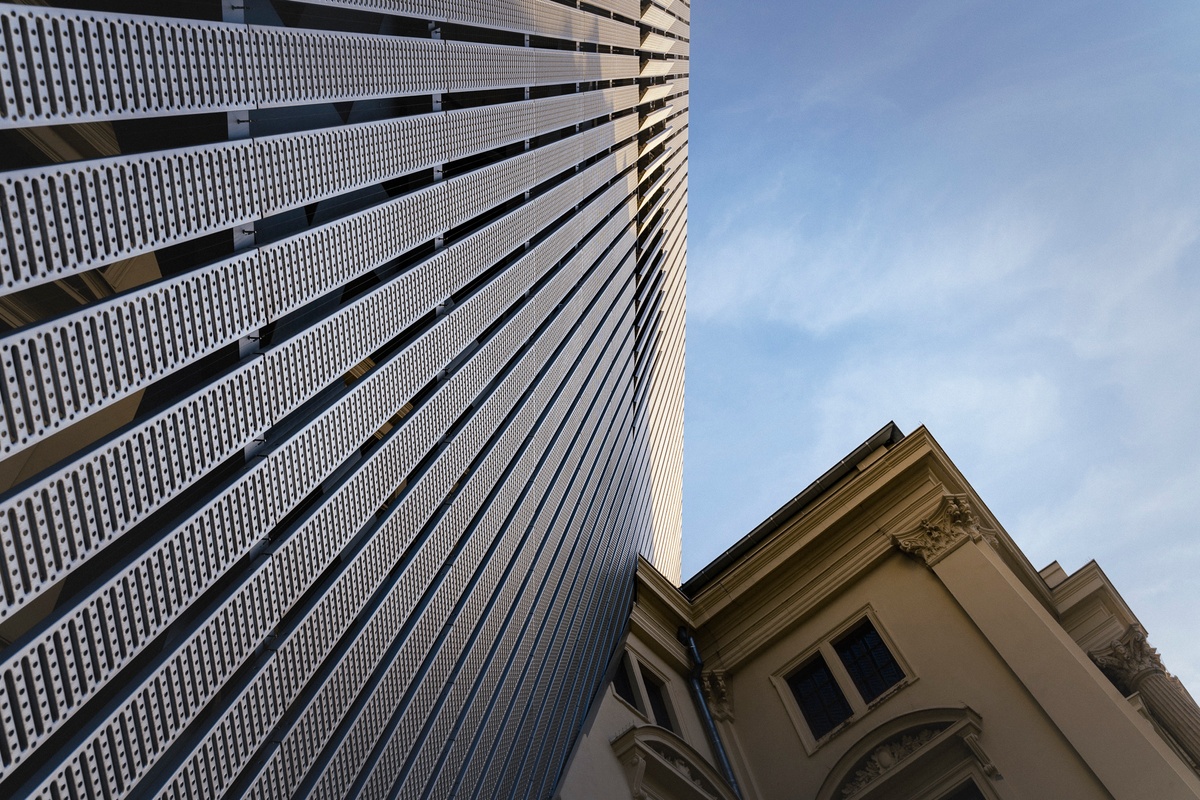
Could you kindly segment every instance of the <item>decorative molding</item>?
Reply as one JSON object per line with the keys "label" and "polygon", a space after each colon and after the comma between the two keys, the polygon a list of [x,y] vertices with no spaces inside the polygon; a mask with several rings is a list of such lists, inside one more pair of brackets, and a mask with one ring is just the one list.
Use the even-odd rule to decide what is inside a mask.
{"label": "decorative molding", "polygon": [[855,771],[854,776],[841,787],[840,794],[844,797],[849,797],[857,793],[886,773],[892,770],[903,761],[935,738],[945,726],[926,728],[900,735],[876,747],[861,766]]}
{"label": "decorative molding", "polygon": [[995,547],[999,540],[993,531],[982,528],[970,506],[968,494],[954,495],[944,495],[936,511],[909,531],[892,535],[893,540],[902,551],[920,558],[931,568],[966,541],[985,542]]}
{"label": "decorative molding", "polygon": [[628,777],[631,789],[631,794],[632,800],[647,800],[647,795],[643,787],[643,783],[646,767],[646,760],[640,753],[634,753],[628,763]]}
{"label": "decorative molding", "polygon": [[834,765],[816,796],[816,800],[883,800],[903,794],[896,787],[917,775],[926,780],[934,778],[939,771],[955,770],[968,766],[982,777],[995,781],[1003,780],[999,770],[983,749],[982,718],[966,706],[958,708],[931,708],[905,714],[887,721],[861,737]]}
{"label": "decorative molding", "polygon": [[736,796],[713,767],[688,743],[671,732],[653,725],[639,725],[628,728],[611,740],[612,749],[624,767],[633,800],[648,800],[652,798],[671,798],[675,800],[736,800]]}
{"label": "decorative molding", "polygon": [[1100,667],[1125,684],[1131,692],[1136,690],[1136,685],[1146,675],[1152,672],[1160,672],[1166,674],[1166,670],[1155,648],[1149,644],[1144,629],[1139,625],[1131,625],[1122,636],[1112,640],[1107,647],[1090,653],[1091,657]]}
{"label": "decorative molding", "polygon": [[708,796],[718,797],[718,790],[689,760],[672,748],[659,741],[648,742],[649,747],[657,753],[677,771]]}
{"label": "decorative molding", "polygon": [[991,779],[998,780],[1002,778],[997,768],[983,750],[977,732],[973,731],[960,734],[962,740],[971,751],[985,775]]}
{"label": "decorative molding", "polygon": [[709,670],[701,674],[701,683],[705,699],[714,718],[723,721],[733,721],[732,699],[729,688],[729,676],[726,670]]}

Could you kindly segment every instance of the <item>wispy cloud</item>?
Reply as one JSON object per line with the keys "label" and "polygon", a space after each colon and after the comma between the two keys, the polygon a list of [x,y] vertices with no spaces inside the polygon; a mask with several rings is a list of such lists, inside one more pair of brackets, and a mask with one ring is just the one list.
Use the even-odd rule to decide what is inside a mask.
{"label": "wispy cloud", "polygon": [[[1200,436],[1200,129],[1200,60],[1193,47],[1200,16],[1181,6],[1156,6],[1156,13],[1118,19],[1119,9],[1079,17],[1063,5],[1025,13],[981,4],[922,3],[910,14],[882,22],[850,19],[850,10],[797,12],[793,57],[777,50],[746,55],[747,70],[769,59],[774,72],[722,75],[719,82],[757,87],[712,110],[693,109],[694,166],[689,256],[688,561],[696,569],[890,417],[907,429],[926,423],[1038,566],[1056,557],[1070,570],[1096,556],[1132,602],[1173,668],[1200,685],[1200,639],[1178,612],[1200,599],[1200,458],[1193,444]],[[754,414],[730,416],[727,403],[712,402],[732,383],[753,399]],[[737,457],[739,500],[715,491]],[[718,360],[698,354],[699,342],[720,349],[724,373],[710,375]],[[774,110],[750,125],[754,105]],[[735,508],[714,509],[713,495]]]}

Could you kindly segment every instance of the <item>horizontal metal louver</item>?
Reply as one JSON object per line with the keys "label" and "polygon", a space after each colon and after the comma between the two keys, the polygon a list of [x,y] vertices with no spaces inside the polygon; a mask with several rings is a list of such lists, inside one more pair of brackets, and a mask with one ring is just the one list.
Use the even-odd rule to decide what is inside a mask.
{"label": "horizontal metal louver", "polygon": [[678,579],[687,175],[687,5],[604,0],[575,7],[551,0],[307,0],[287,6],[251,0],[225,21],[128,14],[111,12],[0,4],[0,128],[12,154],[0,198],[0,688],[0,797],[527,797],[551,792],[624,622],[638,552]]}

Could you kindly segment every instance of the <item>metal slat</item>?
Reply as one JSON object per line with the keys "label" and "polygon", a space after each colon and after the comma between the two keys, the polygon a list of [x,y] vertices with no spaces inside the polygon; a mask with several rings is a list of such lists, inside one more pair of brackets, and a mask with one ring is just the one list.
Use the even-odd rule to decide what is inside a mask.
{"label": "metal slat", "polygon": [[[438,610],[431,604],[425,607],[432,610],[421,618],[424,625],[415,629],[401,644],[400,648],[389,661],[385,672],[365,706],[360,710],[353,726],[339,739],[337,747],[311,791],[311,796],[321,798],[342,796],[354,781],[364,759],[369,754],[401,697],[409,680],[428,647],[427,643],[437,632]],[[537,425],[537,436],[548,441],[568,409],[563,407],[555,416]],[[528,482],[530,473],[520,471],[505,483],[510,503]],[[496,531],[507,512],[498,505],[490,523],[480,523],[484,530]],[[547,460],[551,465],[563,463],[565,442],[562,438]],[[582,387],[585,400],[597,392],[599,387],[594,381]],[[575,384],[571,384],[570,395],[574,395],[583,376],[576,372]],[[442,619],[449,610],[443,602],[440,613]],[[532,469],[532,463],[526,468],[524,458],[517,469]],[[528,428],[523,424],[514,429],[514,433]],[[541,495],[534,491],[534,507]],[[530,507],[525,505],[526,513],[531,513]]]}
{"label": "metal slat", "polygon": [[[358,362],[344,348],[334,346],[328,353],[324,371],[301,349],[293,356],[278,347],[262,358],[253,359],[224,378],[0,501],[0,551],[6,559],[1,574],[13,599],[4,609],[11,614],[230,454],[243,448],[266,428]],[[267,302],[277,308],[290,308],[347,280],[470,217],[552,174],[560,167],[555,153],[580,148],[594,152],[610,145],[628,127],[620,120],[469,175],[439,184],[417,197],[409,196],[263,249],[263,264],[271,279]],[[73,518],[71,530],[82,539],[64,551],[54,543],[65,528],[56,520]],[[431,209],[421,220],[426,231],[413,227],[413,206],[423,199]],[[170,482],[147,481],[148,468],[165,477]],[[325,285],[303,285],[314,275],[324,277]],[[190,451],[184,466],[179,464],[182,451]],[[432,296],[433,303],[450,295]],[[194,430],[197,440],[183,434]]]}
{"label": "metal slat", "polygon": [[[5,173],[0,202],[25,209],[23,215],[12,215],[0,238],[0,289],[11,291],[101,267],[118,260],[242,224],[423,169],[555,130],[553,119],[586,120],[631,108],[631,86],[593,92],[438,113],[132,156],[121,156]],[[88,202],[97,192],[110,200],[104,203]],[[124,194],[129,202],[112,202]],[[172,180],[156,180],[159,175],[170,175]]]}
{"label": "metal slat", "polygon": [[[585,295],[578,292],[550,329],[510,372],[426,475],[410,489],[309,617],[297,622],[288,642],[278,649],[285,673],[295,676],[295,690],[283,700],[290,702],[317,668],[367,599],[392,567],[393,559],[407,548],[407,541],[420,529],[420,522],[439,502],[484,441],[491,437],[560,340],[579,318],[572,313]],[[344,685],[365,680],[389,638],[402,624],[401,611],[413,605],[415,576],[430,573],[411,563],[353,644],[342,650],[341,666],[332,673],[307,707],[319,712],[316,716],[307,710],[296,726],[305,733],[297,737],[295,727],[283,740],[248,792],[252,796],[288,796],[338,720],[335,712],[325,706],[336,698],[347,705],[355,692]],[[485,465],[475,470],[457,499],[454,514],[461,515],[465,497],[474,497],[473,503],[482,502],[500,472]],[[202,765],[199,747],[159,797],[186,797],[188,792],[186,774],[195,770],[211,772],[212,767]],[[328,605],[349,607],[355,611],[337,627],[320,622]],[[302,659],[290,641],[315,641],[303,632],[309,628],[326,632],[318,647],[310,647]],[[391,554],[367,580],[355,576],[373,566],[372,551]],[[355,597],[337,597],[341,585],[363,585]],[[284,702],[263,720],[269,726],[277,722],[288,704]],[[214,728],[202,747],[211,752],[210,743],[221,734]],[[506,451],[493,451],[488,457],[488,464],[500,460]],[[428,496],[425,510],[414,510],[423,494]],[[287,757],[286,768],[277,759]],[[238,753],[243,760],[251,753]]]}
{"label": "metal slat", "polygon": [[[438,40],[247,25],[0,5],[0,31],[8,58],[0,59],[0,79],[3,83],[0,127],[71,123],[437,93],[446,91],[636,77],[639,66],[635,56],[494,45],[474,45]],[[80,60],[75,80],[46,73],[45,65]]]}
{"label": "metal slat", "polygon": [[351,8],[449,22],[456,22],[496,29],[635,49],[638,45],[638,32],[634,26],[548,0],[461,0],[434,2],[427,0],[301,0],[308,3],[341,8]]}

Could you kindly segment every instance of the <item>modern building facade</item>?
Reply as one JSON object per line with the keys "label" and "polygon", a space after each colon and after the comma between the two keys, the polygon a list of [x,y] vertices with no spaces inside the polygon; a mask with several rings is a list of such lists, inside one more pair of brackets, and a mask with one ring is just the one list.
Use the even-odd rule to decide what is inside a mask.
{"label": "modern building facade", "polygon": [[0,587],[0,797],[545,797],[553,790],[627,622],[638,555],[679,581],[688,130],[688,4],[682,0],[468,0],[450,3],[419,0],[63,1],[63,7],[0,5],[0,134],[3,138],[0,261]]}
{"label": "modern building facade", "polygon": [[1200,793],[1200,710],[1185,688],[1167,672],[1135,614],[1094,561],[1069,576],[1056,562],[1036,571],[925,428],[906,436],[889,424],[681,587],[643,560],[629,633],[610,673],[612,679],[560,787],[559,800],[788,800],[1023,800],[1030,798],[1194,800]]}

